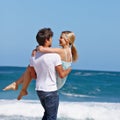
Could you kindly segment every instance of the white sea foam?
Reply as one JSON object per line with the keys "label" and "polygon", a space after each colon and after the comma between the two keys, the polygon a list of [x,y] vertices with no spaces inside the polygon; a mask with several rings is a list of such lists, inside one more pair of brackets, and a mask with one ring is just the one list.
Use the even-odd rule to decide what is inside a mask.
{"label": "white sea foam", "polygon": [[88,98],[96,98],[98,97],[86,95],[80,94],[67,93],[62,92],[61,94],[72,97],[79,97],[83,98],[81,97]]}
{"label": "white sea foam", "polygon": [[101,71],[97,72],[93,73],[95,72],[83,72],[85,73],[81,72],[75,72],[74,75],[77,76],[90,76],[97,75],[95,76],[100,75],[113,76],[117,76],[117,73],[113,72],[99,72]]}
{"label": "white sea foam", "polygon": [[[69,118],[75,120],[119,120],[120,118],[120,103],[109,103],[85,102],[61,102],[60,100],[60,104],[58,114],[58,118]],[[19,101],[15,100],[0,100],[0,116],[15,116],[30,117],[34,118],[39,117],[41,118],[43,114],[43,110],[44,111],[39,101],[27,100],[23,100]]]}
{"label": "white sea foam", "polygon": [[76,76],[92,76],[94,74],[92,73],[87,73],[77,72],[73,74]]}

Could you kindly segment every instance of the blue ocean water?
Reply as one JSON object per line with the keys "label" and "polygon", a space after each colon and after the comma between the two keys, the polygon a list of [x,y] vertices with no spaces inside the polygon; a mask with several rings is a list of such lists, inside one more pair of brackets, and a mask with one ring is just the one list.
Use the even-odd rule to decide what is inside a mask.
{"label": "blue ocean water", "polygon": [[[60,98],[60,102],[58,114],[58,120],[119,120],[120,118],[120,72],[98,71],[76,70],[72,70],[72,71],[68,77],[67,81],[62,89],[59,90]],[[17,100],[16,99],[20,90],[21,86],[18,87],[20,88],[16,91],[3,91],[2,89],[7,85],[18,79],[26,69],[25,67],[0,67],[0,120],[38,120],[42,117],[43,113],[43,108],[42,108],[35,91],[35,80],[32,80],[28,89],[28,95],[23,97],[23,99],[19,101]]]}

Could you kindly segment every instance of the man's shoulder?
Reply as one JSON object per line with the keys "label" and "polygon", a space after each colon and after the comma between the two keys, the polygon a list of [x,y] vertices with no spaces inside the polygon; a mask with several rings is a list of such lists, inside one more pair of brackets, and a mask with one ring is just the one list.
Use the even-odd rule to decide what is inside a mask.
{"label": "man's shoulder", "polygon": [[47,53],[44,55],[53,56],[59,56],[59,54],[55,53]]}
{"label": "man's shoulder", "polygon": [[40,56],[38,57],[45,56],[59,56],[59,54],[55,53],[45,53],[37,52],[36,56]]}
{"label": "man's shoulder", "polygon": [[46,53],[44,57],[48,58],[57,59],[61,59],[59,54],[55,53]]}

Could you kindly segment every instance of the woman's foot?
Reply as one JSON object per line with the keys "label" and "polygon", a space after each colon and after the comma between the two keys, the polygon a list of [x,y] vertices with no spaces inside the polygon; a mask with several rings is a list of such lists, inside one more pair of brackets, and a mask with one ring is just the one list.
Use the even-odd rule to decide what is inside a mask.
{"label": "woman's foot", "polygon": [[25,90],[21,90],[21,91],[18,97],[17,98],[18,100],[23,99],[21,98],[29,93]]}
{"label": "woman's foot", "polygon": [[3,90],[5,91],[8,90],[17,90],[18,88],[18,84],[17,86],[16,82],[14,82],[4,88]]}

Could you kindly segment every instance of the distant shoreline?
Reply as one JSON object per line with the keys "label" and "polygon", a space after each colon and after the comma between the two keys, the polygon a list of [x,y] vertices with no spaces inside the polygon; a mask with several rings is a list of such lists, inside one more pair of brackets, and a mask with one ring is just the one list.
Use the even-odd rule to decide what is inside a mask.
{"label": "distant shoreline", "polygon": [[[71,70],[80,71],[84,71],[88,72],[86,71],[97,72],[118,72],[119,74],[120,71],[108,70],[96,70],[84,69],[73,69]],[[24,69],[28,66],[11,66],[5,65],[7,66],[3,65],[5,66],[0,66],[1,69],[2,67],[5,68],[9,67],[12,68],[24,68]]]}

